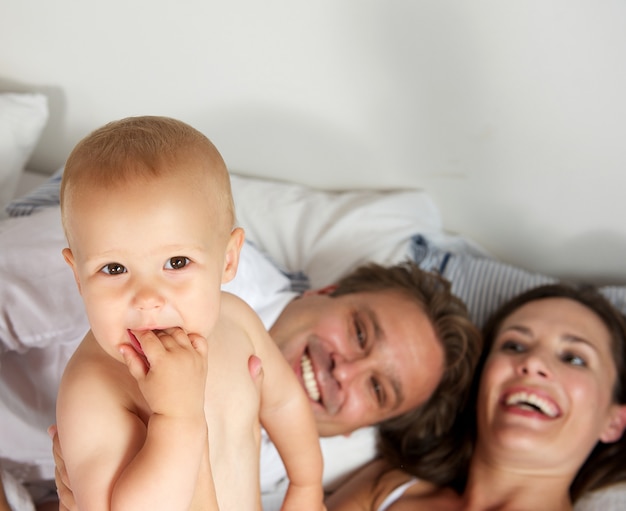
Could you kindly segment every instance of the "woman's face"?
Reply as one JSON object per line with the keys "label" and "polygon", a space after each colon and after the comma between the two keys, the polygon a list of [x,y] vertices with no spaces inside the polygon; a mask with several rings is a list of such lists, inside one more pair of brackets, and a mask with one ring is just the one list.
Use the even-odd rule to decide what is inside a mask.
{"label": "woman's face", "polygon": [[613,403],[613,390],[616,379],[616,370],[612,355],[610,334],[603,322],[594,312],[574,300],[563,298],[547,298],[524,304],[503,321],[495,339],[482,374],[477,408],[479,439],[476,450],[515,459],[518,465],[528,462],[534,466],[539,459],[546,469],[569,466],[575,473],[598,440],[608,442],[617,440],[621,435],[625,413],[624,408]]}

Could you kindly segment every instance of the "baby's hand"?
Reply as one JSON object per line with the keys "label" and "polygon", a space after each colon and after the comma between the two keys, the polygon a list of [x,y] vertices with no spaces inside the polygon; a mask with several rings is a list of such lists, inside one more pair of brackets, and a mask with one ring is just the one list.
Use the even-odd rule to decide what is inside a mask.
{"label": "baby's hand", "polygon": [[172,328],[165,331],[143,331],[132,332],[139,342],[149,365],[147,369],[131,346],[123,346],[122,354],[131,374],[137,381],[140,389],[153,413],[182,418],[204,414],[204,400],[207,372],[207,354],[208,348],[206,339],[194,334],[187,334],[180,328]]}

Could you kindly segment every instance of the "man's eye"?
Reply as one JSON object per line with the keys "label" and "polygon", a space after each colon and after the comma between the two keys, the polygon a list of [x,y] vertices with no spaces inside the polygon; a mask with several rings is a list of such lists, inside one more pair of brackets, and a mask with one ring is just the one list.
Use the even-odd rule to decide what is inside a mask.
{"label": "man's eye", "polygon": [[355,320],[354,325],[355,329],[356,337],[358,344],[361,349],[365,348],[367,339],[366,338],[366,333],[364,329],[361,325],[358,320]]}
{"label": "man's eye", "polygon": [[106,274],[111,275],[117,275],[122,274],[127,272],[127,269],[122,265],[118,263],[110,263],[102,267],[100,271]]}
{"label": "man's eye", "polygon": [[378,380],[376,378],[372,377],[370,380],[371,385],[374,392],[376,396],[376,399],[379,405],[382,406],[384,405],[384,392],[382,386]]}
{"label": "man's eye", "polygon": [[171,257],[166,263],[165,266],[166,269],[171,269],[176,270],[181,269],[188,265],[190,261],[187,257],[181,256]]}

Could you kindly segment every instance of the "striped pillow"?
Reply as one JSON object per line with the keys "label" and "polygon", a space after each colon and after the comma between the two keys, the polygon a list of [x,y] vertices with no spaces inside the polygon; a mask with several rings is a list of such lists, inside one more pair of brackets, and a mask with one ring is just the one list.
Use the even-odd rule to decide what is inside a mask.
{"label": "striped pillow", "polygon": [[[490,316],[505,302],[524,291],[541,285],[558,282],[559,279],[539,273],[535,273],[491,258],[465,253],[456,253],[440,249],[430,243],[421,235],[417,235],[412,238],[410,249],[410,256],[422,269],[439,273],[451,283],[451,289],[454,294],[463,300],[467,307],[472,321],[481,328]],[[598,291],[604,295],[617,309],[626,315],[626,286],[598,286]]]}
{"label": "striped pillow", "polygon": [[57,205],[60,203],[59,193],[61,180],[63,171],[63,167],[58,170],[45,182],[34,190],[21,197],[12,200],[5,208],[6,212],[12,217],[29,215],[34,211],[41,208]]}

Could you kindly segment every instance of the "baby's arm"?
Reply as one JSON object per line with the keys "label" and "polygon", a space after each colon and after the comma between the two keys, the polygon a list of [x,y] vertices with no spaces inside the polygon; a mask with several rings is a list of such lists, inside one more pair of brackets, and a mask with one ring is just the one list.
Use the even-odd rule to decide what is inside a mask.
{"label": "baby's arm", "polygon": [[[65,465],[64,457],[59,441],[56,424],[48,427],[48,432],[52,439],[53,451],[53,455],[55,463],[55,481],[59,498],[59,511],[78,511],[71,485]],[[248,359],[248,369],[253,382],[259,392],[262,385],[263,375],[262,362],[257,356],[253,355]],[[197,495],[198,501],[194,500],[194,503],[191,509],[209,510],[214,508],[214,492],[209,495],[205,492]],[[222,469],[222,464],[219,464],[213,473],[207,458],[203,458],[203,467],[199,479],[199,485],[203,484],[203,476],[208,478],[207,481],[211,489],[213,488],[213,475]],[[228,495],[240,495],[241,488],[238,484],[236,487],[221,488],[222,493],[228,492]],[[229,500],[235,503],[238,498],[234,497]]]}
{"label": "baby's arm", "polygon": [[278,450],[285,465],[290,482],[282,509],[292,511],[323,509],[323,491],[322,482],[323,462],[316,425],[310,404],[293,371],[267,333],[263,331],[261,341],[257,345],[258,353],[263,362],[264,378],[262,393],[261,422]]}
{"label": "baby's arm", "polygon": [[[69,378],[62,383],[58,411],[59,435],[78,507],[83,511],[90,509],[175,509],[188,510],[192,501],[204,459],[208,459],[208,439],[204,408],[204,393],[206,378],[206,341],[197,337],[190,339],[180,328],[164,333],[136,333],[151,367],[147,371],[135,352],[127,351],[124,355],[128,370],[122,365],[117,369],[122,379],[114,381],[110,372],[104,371],[101,378],[94,363],[95,374],[81,374],[81,379]],[[134,398],[125,399],[125,390],[132,381],[127,371],[134,377],[149,407],[147,429],[138,406],[133,406]],[[213,488],[207,488],[206,482],[213,479],[203,477],[203,488],[212,495],[212,506],[204,509],[218,509]]]}
{"label": "baby's arm", "polygon": [[[138,505],[131,505],[128,509],[187,509],[196,489],[201,468],[208,469],[208,435],[204,409],[204,399],[207,369],[207,341],[196,335],[188,335],[181,329],[176,328],[163,332],[144,331],[136,334],[150,365],[149,371],[137,363],[136,352],[127,345],[124,356],[131,374],[136,380],[152,412],[148,422],[145,444],[125,470],[124,476],[116,485],[116,499],[126,507],[131,503],[130,496],[137,498]],[[202,488],[212,482],[212,478],[203,478]],[[150,488],[150,492],[138,491],[138,488]],[[217,510],[217,501],[212,504]],[[210,489],[214,497],[214,489]]]}

